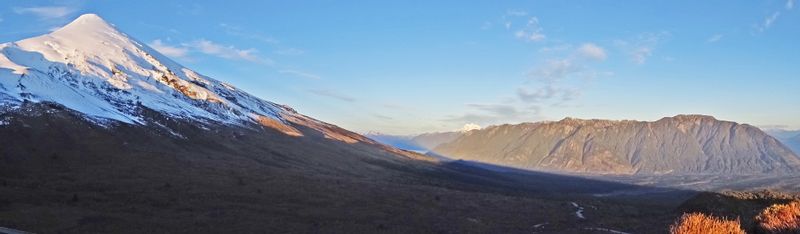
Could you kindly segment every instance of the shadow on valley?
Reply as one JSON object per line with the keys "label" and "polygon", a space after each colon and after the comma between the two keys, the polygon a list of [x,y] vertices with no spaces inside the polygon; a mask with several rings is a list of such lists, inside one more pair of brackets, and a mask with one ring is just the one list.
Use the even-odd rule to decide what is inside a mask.
{"label": "shadow on valley", "polygon": [[[636,233],[664,233],[679,214],[678,204],[695,192],[633,185],[579,177],[528,171],[471,162],[423,160],[424,156],[407,152],[400,154],[368,142],[348,143],[328,138],[303,126],[294,126],[304,133],[304,137],[294,137],[258,125],[237,127],[183,121],[142,109],[149,125],[92,122],[73,112],[51,103],[24,103],[20,108],[0,111],[0,117],[6,124],[0,126],[0,138],[4,139],[0,153],[0,226],[39,233],[90,233],[102,232],[125,233],[211,233],[298,232],[371,233],[375,232],[450,233],[478,232],[483,233],[584,233],[600,228]],[[608,195],[619,191],[649,191],[635,195]]]}

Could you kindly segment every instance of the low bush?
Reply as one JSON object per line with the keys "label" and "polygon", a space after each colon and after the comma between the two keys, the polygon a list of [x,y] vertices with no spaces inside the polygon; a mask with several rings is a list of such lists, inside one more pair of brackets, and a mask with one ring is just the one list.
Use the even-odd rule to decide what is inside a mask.
{"label": "low bush", "polygon": [[781,234],[793,234],[795,233],[800,234],[800,201],[794,201],[787,204],[776,204],[766,208],[755,218],[759,231],[764,233]]}
{"label": "low bush", "polygon": [[675,234],[744,234],[745,232],[742,228],[738,219],[736,220],[728,220],[707,215],[700,213],[689,213],[681,216],[670,228],[670,233]]}

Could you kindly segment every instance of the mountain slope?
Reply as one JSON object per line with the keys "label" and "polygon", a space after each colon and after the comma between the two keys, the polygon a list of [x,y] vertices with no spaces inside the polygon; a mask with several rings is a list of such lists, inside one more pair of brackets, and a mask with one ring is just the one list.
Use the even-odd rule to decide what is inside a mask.
{"label": "mountain slope", "polygon": [[262,100],[227,84],[199,74],[174,62],[152,49],[121,32],[94,13],[81,16],[71,23],[49,34],[12,43],[0,44],[0,105],[14,106],[25,101],[40,102],[53,102],[84,114],[89,118],[99,122],[110,120],[146,125],[151,124],[143,121],[141,112],[143,108],[151,109],[174,118],[186,119],[203,123],[210,121],[214,122],[241,125],[248,123],[256,123],[292,136],[302,136],[296,125],[307,126],[323,133],[328,137],[351,143],[372,141],[361,136],[297,113],[289,107]]}
{"label": "mountain slope", "polygon": [[[553,233],[579,233],[584,226],[605,224],[600,218],[575,225],[571,208],[565,210],[566,199],[575,200],[591,193],[610,193],[620,189],[640,189],[636,186],[542,173],[512,174],[499,173],[462,163],[444,163],[425,156],[388,147],[351,132],[297,113],[290,108],[256,98],[232,86],[198,74],[168,59],[119,31],[96,15],[84,15],[68,25],[47,35],[0,45],[0,222],[0,226],[39,233],[262,233],[331,232],[354,233],[436,233],[441,232],[530,233],[532,225],[550,223],[541,230]],[[657,212],[634,225],[626,224],[625,230],[645,230],[654,222],[665,224],[672,218]],[[635,206],[615,203],[593,202],[598,207],[622,210],[639,209]],[[612,220],[624,220],[617,212],[608,211]],[[608,227],[621,230],[622,224]]]}
{"label": "mountain slope", "polygon": [[[297,126],[305,137],[295,137],[271,130],[225,124],[198,125],[194,121],[172,118],[155,111],[145,111],[142,121],[162,123],[166,128],[156,128],[120,123],[102,126],[76,112],[55,104],[25,102],[18,108],[0,113],[0,118],[8,124],[0,125],[0,163],[0,226],[38,233],[301,233],[316,232],[367,233],[377,232],[400,233],[472,232],[491,233],[530,233],[534,224],[549,223],[546,227],[534,229],[540,233],[585,233],[582,228],[598,226],[638,233],[653,229],[654,225],[664,228],[674,219],[663,204],[624,203],[598,199],[588,194],[653,188],[543,173],[499,173],[459,162],[441,163],[404,157],[366,143],[348,143],[328,138],[313,129]],[[576,221],[571,201],[596,208],[586,210],[587,220]],[[630,211],[642,215],[635,220],[630,219]]]}
{"label": "mountain slope", "polygon": [[[119,31],[96,15],[86,15],[48,35],[0,45],[0,216],[0,227],[43,233],[446,233],[579,233],[608,229],[637,233],[664,231],[676,216],[662,198],[677,199],[693,192],[616,183],[580,177],[528,171],[464,161],[446,162],[379,144],[362,136],[295,112],[292,108],[256,98],[228,84],[201,75],[170,60]],[[580,204],[584,219],[578,219],[574,204]]]}
{"label": "mountain slope", "polygon": [[470,132],[452,142],[437,147],[434,152],[448,157],[531,169],[612,174],[661,174],[665,173],[680,174],[748,174],[796,172],[800,166],[800,159],[776,140],[753,126],[718,120],[708,116],[690,115],[681,115],[652,122],[566,119],[556,122],[546,122],[496,126]]}

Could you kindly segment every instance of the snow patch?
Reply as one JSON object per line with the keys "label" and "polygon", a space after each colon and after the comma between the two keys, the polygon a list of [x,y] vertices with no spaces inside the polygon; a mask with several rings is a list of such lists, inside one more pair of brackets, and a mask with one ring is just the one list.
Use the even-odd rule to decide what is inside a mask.
{"label": "snow patch", "polygon": [[571,202],[571,205],[578,210],[575,211],[575,213],[576,217],[580,219],[586,219],[583,212],[584,212],[584,207],[581,206],[575,202]]}
{"label": "snow patch", "polygon": [[9,228],[1,227],[0,228],[0,233],[11,234],[31,234],[33,233],[18,230]]}
{"label": "snow patch", "polygon": [[481,129],[480,125],[473,123],[467,123],[458,131],[463,132],[468,132],[473,130],[477,130]]}
{"label": "snow patch", "polygon": [[546,225],[550,223],[549,222],[545,222],[545,223],[536,224],[532,226],[532,228],[537,229],[542,228]]}
{"label": "snow patch", "polygon": [[286,123],[285,118],[305,119],[290,108],[257,98],[230,85],[202,75],[180,65],[118,30],[95,14],[87,14],[81,16],[71,23],[49,34],[10,43],[0,44],[0,99],[3,103],[40,102],[46,101],[53,102],[95,118],[116,120],[132,124],[144,124],[137,107],[142,106],[176,118],[204,121],[209,120],[228,124],[257,123],[264,120],[251,118],[255,116],[272,119],[277,123]]}

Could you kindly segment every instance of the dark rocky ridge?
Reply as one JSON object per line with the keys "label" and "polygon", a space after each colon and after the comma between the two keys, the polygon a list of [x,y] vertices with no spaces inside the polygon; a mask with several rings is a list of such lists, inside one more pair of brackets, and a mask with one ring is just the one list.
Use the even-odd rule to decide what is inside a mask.
{"label": "dark rocky ridge", "polygon": [[710,116],[694,115],[680,115],[673,117],[667,117],[653,122],[633,121],[585,120],[568,118],[555,122],[544,122],[494,126],[470,132],[451,142],[437,147],[434,152],[449,157],[528,169],[611,174],[757,174],[768,173],[773,174],[795,172],[800,168],[800,159],[776,139],[750,125],[718,120]]}

